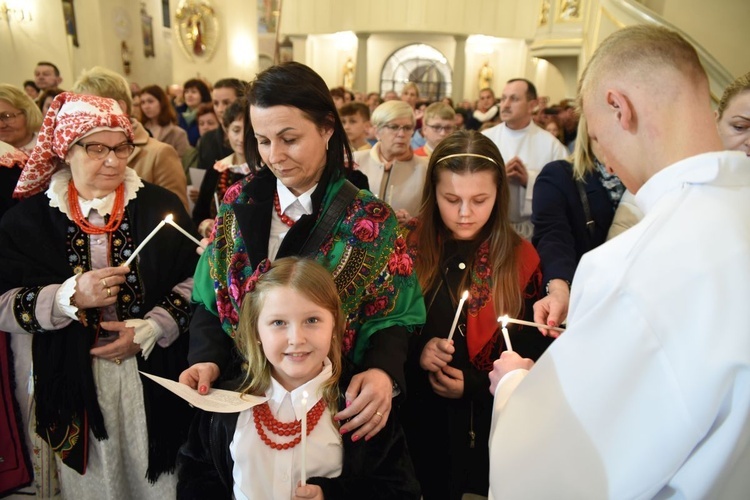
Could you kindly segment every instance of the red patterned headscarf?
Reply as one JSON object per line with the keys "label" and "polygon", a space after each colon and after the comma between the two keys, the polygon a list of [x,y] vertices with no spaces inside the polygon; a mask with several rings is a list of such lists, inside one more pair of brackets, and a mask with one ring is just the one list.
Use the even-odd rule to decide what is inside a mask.
{"label": "red patterned headscarf", "polygon": [[66,156],[70,147],[85,136],[101,131],[120,131],[125,133],[129,141],[133,141],[133,131],[129,120],[115,100],[102,97],[64,92],[55,97],[43,121],[35,148],[31,152],[13,194],[13,198],[26,198],[43,191],[48,187],[51,177]]}
{"label": "red patterned headscarf", "polygon": [[23,168],[28,158],[28,157],[23,151],[19,150],[7,143],[0,141],[0,167],[12,168],[16,167]]}

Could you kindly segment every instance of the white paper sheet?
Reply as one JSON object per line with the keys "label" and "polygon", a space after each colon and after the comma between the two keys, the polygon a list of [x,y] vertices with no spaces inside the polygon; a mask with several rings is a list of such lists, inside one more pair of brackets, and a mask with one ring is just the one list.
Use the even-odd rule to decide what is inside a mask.
{"label": "white paper sheet", "polygon": [[156,382],[194,406],[203,410],[211,412],[224,413],[231,413],[240,412],[265,402],[269,398],[249,395],[243,395],[237,392],[219,389],[210,389],[207,395],[201,395],[195,390],[181,383],[140,371],[140,373]]}
{"label": "white paper sheet", "polygon": [[191,185],[187,186],[188,199],[189,203],[189,208],[191,215],[194,207],[194,203],[190,199],[190,194],[191,188],[199,191],[206,171],[199,168],[191,167],[189,170]]}

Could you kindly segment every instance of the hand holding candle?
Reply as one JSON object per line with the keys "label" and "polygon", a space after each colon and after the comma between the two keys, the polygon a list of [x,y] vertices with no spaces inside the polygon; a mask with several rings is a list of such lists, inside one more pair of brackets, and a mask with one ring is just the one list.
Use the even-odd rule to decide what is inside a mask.
{"label": "hand holding candle", "polygon": [[510,318],[506,315],[498,318],[497,322],[502,322],[534,327],[556,331],[564,333],[565,329],[560,327],[555,327],[549,326],[539,323],[532,322],[519,319]]}
{"label": "hand holding candle", "polygon": [[301,423],[301,450],[300,448],[301,456],[301,485],[305,487],[307,478],[306,467],[306,452],[307,430],[307,401],[309,396],[307,391],[303,391],[302,395],[301,404],[303,413]]}
{"label": "hand holding candle", "polygon": [[457,308],[451,328],[447,339],[449,342],[451,341],[459,319],[463,306],[469,295],[469,291],[465,290],[462,295]]}

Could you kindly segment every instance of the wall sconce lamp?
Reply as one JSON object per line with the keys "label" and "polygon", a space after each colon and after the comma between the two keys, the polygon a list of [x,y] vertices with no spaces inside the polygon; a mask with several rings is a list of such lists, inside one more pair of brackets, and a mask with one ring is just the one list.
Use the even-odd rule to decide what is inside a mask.
{"label": "wall sconce lamp", "polygon": [[33,18],[31,11],[23,8],[13,7],[9,7],[4,1],[0,6],[0,19],[8,23],[31,22]]}

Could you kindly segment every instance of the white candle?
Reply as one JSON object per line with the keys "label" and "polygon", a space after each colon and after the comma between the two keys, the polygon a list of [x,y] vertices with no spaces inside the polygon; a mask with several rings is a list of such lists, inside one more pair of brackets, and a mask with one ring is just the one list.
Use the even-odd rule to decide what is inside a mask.
{"label": "white candle", "polygon": [[138,254],[143,248],[149,240],[153,238],[160,229],[167,223],[163,219],[152,231],[140,244],[130,256],[122,265],[125,266],[129,266],[130,264],[135,258]]}
{"label": "white candle", "polygon": [[510,318],[506,315],[498,318],[497,322],[502,322],[511,323],[528,326],[552,330],[560,332],[564,332],[566,329],[558,327],[553,327],[538,323],[522,320],[518,319]]}
{"label": "white candle", "polygon": [[499,318],[498,321],[502,321],[502,333],[506,346],[507,351],[513,352],[512,344],[509,337],[509,333],[507,329],[507,324],[509,321],[509,317],[506,315]]}
{"label": "white candle", "polygon": [[469,291],[465,290],[463,293],[458,305],[454,318],[447,340],[451,341],[458,322],[462,308],[469,295]]}
{"label": "white candle", "polygon": [[303,413],[301,423],[301,485],[305,487],[307,478],[306,469],[306,452],[307,430],[307,408],[308,392],[303,390],[301,404]]}
{"label": "white candle", "polygon": [[172,214],[169,214],[165,219],[165,223],[169,224],[179,231],[184,235],[191,240],[197,245],[202,248],[205,248],[205,246],[201,244],[201,242],[185,230],[175,222],[174,222]]}
{"label": "white candle", "polygon": [[220,207],[220,204],[218,196],[216,192],[214,192],[214,199],[216,210],[217,215],[218,215]]}

